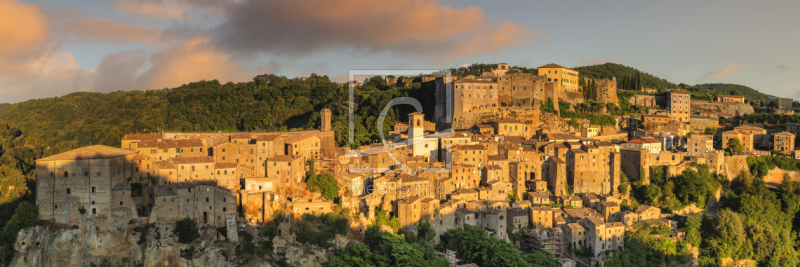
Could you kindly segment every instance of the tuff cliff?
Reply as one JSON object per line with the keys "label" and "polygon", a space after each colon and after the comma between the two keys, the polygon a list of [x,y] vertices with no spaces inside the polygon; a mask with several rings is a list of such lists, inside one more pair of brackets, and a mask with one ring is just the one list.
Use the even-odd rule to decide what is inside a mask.
{"label": "tuff cliff", "polygon": [[[242,243],[228,240],[213,226],[199,226],[200,237],[188,244],[177,243],[178,236],[172,233],[171,228],[140,225],[130,221],[117,226],[107,227],[109,221],[123,219],[126,214],[113,214],[106,218],[81,216],[80,224],[71,226],[60,224],[41,224],[20,232],[15,247],[17,253],[9,266],[15,267],[32,266],[154,266],[162,267],[215,266],[299,266],[318,267],[329,258],[331,250],[307,246],[288,241],[282,236],[276,236],[271,240],[274,247],[271,251],[266,251],[262,257],[243,256],[240,251]],[[237,228],[240,233],[247,232],[252,233],[254,237],[252,243],[262,242],[264,238],[260,233],[264,227],[249,225],[241,221]],[[335,244],[340,247],[348,243],[346,238],[339,236]],[[291,225],[287,227],[281,225],[279,229],[290,229]],[[275,253],[280,246],[280,253]]]}

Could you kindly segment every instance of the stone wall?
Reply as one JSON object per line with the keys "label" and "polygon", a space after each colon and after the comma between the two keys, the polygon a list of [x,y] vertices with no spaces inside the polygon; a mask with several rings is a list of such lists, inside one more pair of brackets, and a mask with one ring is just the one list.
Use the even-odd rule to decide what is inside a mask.
{"label": "stone wall", "polygon": [[736,177],[741,171],[750,172],[749,168],[746,162],[747,156],[725,156],[724,164],[722,168],[722,172],[729,181]]}
{"label": "stone wall", "polygon": [[754,109],[748,104],[741,103],[723,102],[715,102],[700,100],[691,100],[691,113],[700,112],[708,112],[717,113],[723,116],[740,115],[749,114],[754,113]]}

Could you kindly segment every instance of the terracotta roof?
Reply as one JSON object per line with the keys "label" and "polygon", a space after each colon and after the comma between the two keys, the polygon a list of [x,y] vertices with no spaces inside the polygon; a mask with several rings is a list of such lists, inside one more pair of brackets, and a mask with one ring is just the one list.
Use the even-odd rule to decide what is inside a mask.
{"label": "terracotta roof", "polygon": [[508,158],[501,155],[489,155],[488,158],[488,160],[498,161],[498,160],[502,161],[503,160],[508,160]]}
{"label": "terracotta roof", "polygon": [[137,143],[137,147],[140,148],[149,148],[158,147],[159,142],[155,141],[142,141]]}
{"label": "terracotta roof", "polygon": [[296,160],[296,158],[292,156],[288,155],[277,155],[273,157],[267,159],[267,161],[279,161],[290,162]]}
{"label": "terracotta roof", "polygon": [[404,199],[400,199],[399,201],[402,201],[408,203],[413,203],[422,199],[422,197],[416,196],[411,196]]}
{"label": "terracotta roof", "polygon": [[305,136],[291,140],[290,140],[284,143],[289,144],[291,144],[302,141],[307,140],[312,138],[316,138],[319,139],[318,137],[310,135],[305,135]]}
{"label": "terracotta roof", "polygon": [[476,126],[479,128],[487,128],[494,129],[494,127],[490,125],[486,124],[480,124]]}
{"label": "terracotta roof", "polygon": [[457,148],[459,150],[485,150],[486,148],[482,145],[458,145]]}
{"label": "terracotta roof", "polygon": [[496,122],[501,123],[519,123],[521,124],[522,122],[512,119],[504,118]]}
{"label": "terracotta roof", "polygon": [[206,163],[213,163],[214,159],[211,157],[181,157],[177,158],[173,158],[169,160],[173,161],[176,164],[185,164]]}
{"label": "terracotta roof", "polygon": [[580,140],[581,138],[575,135],[567,133],[546,133],[545,136],[548,141],[565,140]]}
{"label": "terracotta roof", "polygon": [[744,96],[734,95],[717,95],[718,97],[722,97],[737,98],[744,98]]}
{"label": "terracotta roof", "polygon": [[250,133],[231,133],[230,138],[231,139],[251,139],[252,137]]}
{"label": "terracotta roof", "polygon": [[174,148],[195,147],[202,147],[204,146],[202,140],[196,139],[176,139],[172,140],[168,139],[167,140],[163,140],[162,143],[168,148]]}
{"label": "terracotta roof", "polygon": [[168,160],[163,160],[165,161],[159,161],[155,162],[156,167],[157,167],[160,169],[177,169],[177,166],[176,168],[175,164]]}
{"label": "terracotta roof", "polygon": [[115,184],[112,188],[112,190],[132,190],[132,187],[127,183],[117,183],[119,184]]}
{"label": "terracotta roof", "polygon": [[123,136],[122,140],[151,140],[162,139],[162,137],[161,133],[155,133],[151,134],[127,134]]}
{"label": "terracotta roof", "polygon": [[227,169],[236,168],[237,164],[235,163],[217,162],[219,163],[215,163],[215,169]]}
{"label": "terracotta roof", "polygon": [[568,68],[554,63],[553,63],[549,63],[551,64],[544,65],[537,68],[561,68],[573,70],[575,69]]}
{"label": "terracotta roof", "polygon": [[735,130],[750,130],[765,131],[765,129],[763,128],[758,127],[749,125],[744,125],[740,126],[734,127]]}
{"label": "terracotta roof", "polygon": [[773,134],[775,135],[780,135],[793,136],[793,134],[785,131],[777,133]]}
{"label": "terracotta roof", "polygon": [[273,141],[279,138],[280,138],[280,136],[276,134],[271,134],[267,135],[260,135],[256,136],[255,140],[258,141]]}
{"label": "terracotta roof", "polygon": [[690,94],[689,92],[678,89],[678,90],[671,91],[670,93],[679,94]]}
{"label": "terracotta roof", "polygon": [[38,161],[65,160],[94,159],[98,159],[115,158],[135,153],[134,151],[106,146],[100,145],[95,145],[93,146],[89,146],[76,149],[37,160]]}
{"label": "terracotta roof", "polygon": [[645,212],[650,209],[656,209],[655,207],[644,205],[640,205],[640,206],[636,211],[636,213],[640,214]]}

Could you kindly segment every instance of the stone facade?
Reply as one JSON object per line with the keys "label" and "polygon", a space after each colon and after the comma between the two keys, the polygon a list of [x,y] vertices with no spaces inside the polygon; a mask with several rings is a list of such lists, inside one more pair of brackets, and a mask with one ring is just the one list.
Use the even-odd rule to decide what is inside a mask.
{"label": "stone facade", "polygon": [[691,113],[691,106],[690,93],[682,90],[675,90],[668,93],[668,97],[669,115],[672,120],[680,122],[689,122],[689,118]]}

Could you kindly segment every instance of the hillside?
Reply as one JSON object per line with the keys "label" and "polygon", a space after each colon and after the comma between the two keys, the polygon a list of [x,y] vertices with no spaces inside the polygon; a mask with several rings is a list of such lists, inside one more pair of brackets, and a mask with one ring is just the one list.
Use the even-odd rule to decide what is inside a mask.
{"label": "hillside", "polygon": [[[338,144],[345,145],[348,132],[348,89],[330,81],[327,76],[313,75],[304,81],[273,75],[261,75],[248,82],[220,84],[217,80],[195,82],[168,90],[157,90],[102,93],[78,92],[59,97],[31,100],[17,104],[1,115],[1,119],[19,128],[25,133],[25,143],[66,148],[98,144],[118,146],[123,135],[130,133],[164,130],[177,131],[283,131],[295,129],[315,129],[320,126],[319,111],[326,106],[333,111],[333,126]],[[432,83],[416,83],[408,87],[399,88],[382,84],[367,84],[356,89],[355,95],[356,143],[366,143],[377,138],[376,120],[384,106],[394,97],[411,96],[421,100],[426,110],[433,110]],[[388,130],[394,125],[398,116],[393,112],[388,113],[385,126]],[[401,120],[411,111],[409,106],[400,106]]]}
{"label": "hillside", "polygon": [[586,66],[574,68],[580,72],[580,76],[595,79],[608,79],[615,77],[620,80],[624,77],[633,77],[639,72],[642,82],[642,86],[646,88],[661,89],[673,89],[679,86],[668,81],[645,72],[642,72],[634,68],[614,63],[606,63],[598,65]]}
{"label": "hillside", "polygon": [[690,86],[683,84],[680,85],[682,88],[690,91],[694,93],[701,94],[713,95],[715,93],[728,95],[733,93],[731,92],[737,92],[737,95],[742,95],[746,97],[746,99],[752,100],[756,100],[760,97],[766,98],[773,96],[771,95],[765,94],[747,86],[735,84],[729,84],[715,83],[713,84],[701,84]]}
{"label": "hillside", "polygon": [[766,98],[772,96],[767,94],[762,93],[757,90],[747,86],[735,84],[724,84],[720,83],[706,84],[689,85],[682,83],[676,84],[645,72],[641,72],[634,68],[614,63],[606,63],[604,64],[578,67],[574,69],[579,71],[581,76],[584,77],[599,79],[608,79],[615,76],[619,81],[624,77],[633,77],[639,71],[642,86],[646,88],[663,89],[675,89],[680,88],[691,92],[697,97],[701,99],[710,99],[715,94],[731,94],[734,92],[747,98],[754,100],[760,97]]}
{"label": "hillside", "polygon": [[0,116],[1,116],[9,109],[13,106],[12,104],[4,103],[0,103]]}

